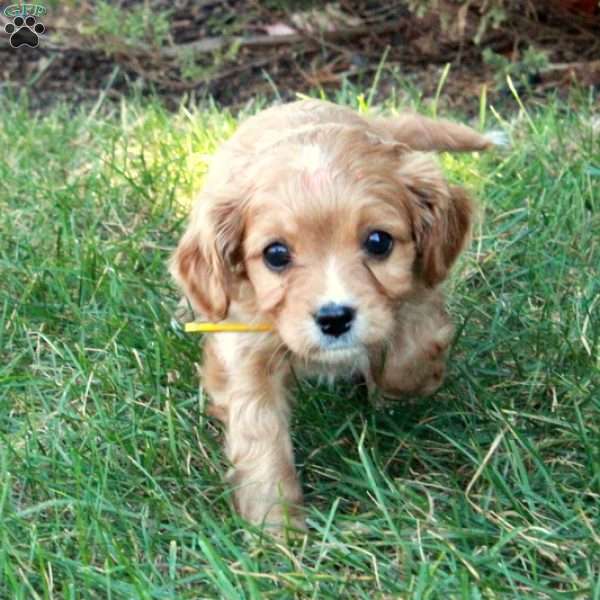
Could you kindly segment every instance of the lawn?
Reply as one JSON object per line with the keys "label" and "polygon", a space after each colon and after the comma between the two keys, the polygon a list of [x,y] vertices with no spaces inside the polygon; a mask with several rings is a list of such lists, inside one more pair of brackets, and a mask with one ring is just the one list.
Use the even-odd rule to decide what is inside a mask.
{"label": "lawn", "polygon": [[[598,353],[600,330],[600,114],[594,97],[580,93],[567,102],[551,101],[501,115],[484,106],[485,128],[505,128],[512,141],[511,149],[483,156],[445,156],[442,160],[451,179],[468,185],[483,207],[472,244],[451,279],[451,309],[458,326],[447,381],[435,396],[376,409],[348,385],[328,389],[305,381],[298,387],[293,434],[309,512],[310,536],[289,546],[267,538],[235,516],[223,477],[227,467],[219,448],[223,431],[205,412],[206,398],[198,381],[199,337],[183,334],[171,320],[178,298],[164,265],[185,223],[185,208],[201,181],[207,154],[235,129],[236,118],[209,104],[168,114],[156,103],[54,108],[42,117],[31,113],[25,97],[0,101],[0,519],[0,597],[8,599],[53,598],[416,598],[600,598],[600,390]],[[359,98],[346,96],[341,100],[364,105]]]}

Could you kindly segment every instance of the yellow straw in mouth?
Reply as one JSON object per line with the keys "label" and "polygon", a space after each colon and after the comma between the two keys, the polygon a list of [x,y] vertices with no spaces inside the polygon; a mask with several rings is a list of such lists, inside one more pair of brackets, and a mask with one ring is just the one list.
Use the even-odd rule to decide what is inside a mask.
{"label": "yellow straw in mouth", "polygon": [[250,324],[226,322],[222,323],[191,322],[185,324],[184,328],[185,332],[192,333],[204,333],[227,332],[259,332],[270,331],[274,328],[268,324]]}

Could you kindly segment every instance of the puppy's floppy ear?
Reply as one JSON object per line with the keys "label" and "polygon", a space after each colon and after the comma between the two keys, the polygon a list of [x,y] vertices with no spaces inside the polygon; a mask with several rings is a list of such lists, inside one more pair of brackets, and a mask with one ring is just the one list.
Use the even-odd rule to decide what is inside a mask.
{"label": "puppy's floppy ear", "polygon": [[417,153],[410,153],[403,158],[399,174],[409,194],[409,208],[413,223],[413,233],[417,247],[418,271],[425,284],[431,287],[435,286],[446,278],[450,269],[464,246],[469,234],[471,225],[472,205],[466,193],[461,188],[448,185],[435,161],[428,156]]}
{"label": "puppy's floppy ear", "polygon": [[387,136],[391,135],[394,140],[416,151],[449,151],[462,152],[486,150],[499,145],[507,145],[506,137],[496,131],[489,134],[481,134],[465,125],[442,119],[434,120],[415,113],[405,113],[392,118],[373,118],[373,124],[382,135]]}
{"label": "puppy's floppy ear", "polygon": [[190,222],[170,261],[170,272],[196,310],[212,321],[219,321],[227,316],[231,297],[233,280],[235,273],[234,261],[241,242],[243,227],[240,203],[234,199],[218,198],[204,194],[198,200]]}

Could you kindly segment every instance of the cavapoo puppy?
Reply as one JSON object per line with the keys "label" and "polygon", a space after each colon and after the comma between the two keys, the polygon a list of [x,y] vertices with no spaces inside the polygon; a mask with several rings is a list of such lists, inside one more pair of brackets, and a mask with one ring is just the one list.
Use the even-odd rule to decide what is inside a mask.
{"label": "cavapoo puppy", "polygon": [[211,414],[223,421],[226,429],[226,449],[237,510],[249,521],[279,528],[285,525],[303,528],[301,487],[296,472],[289,429],[290,401],[288,390],[292,372],[334,375],[360,372],[386,396],[432,393],[443,380],[445,355],[453,334],[440,287],[468,238],[473,206],[462,188],[448,184],[431,152],[439,151],[471,151],[488,149],[494,141],[465,126],[411,114],[390,118],[360,116],[351,110],[322,101],[305,100],[271,108],[247,120],[215,155],[185,232],[171,260],[171,272],[195,311],[204,319],[270,324],[271,332],[215,333],[205,339],[202,382],[212,401]]}

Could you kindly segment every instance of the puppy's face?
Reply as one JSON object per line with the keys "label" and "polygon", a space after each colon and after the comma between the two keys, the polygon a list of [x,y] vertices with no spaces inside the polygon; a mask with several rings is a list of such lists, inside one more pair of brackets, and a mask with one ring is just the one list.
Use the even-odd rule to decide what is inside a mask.
{"label": "puppy's face", "polygon": [[382,165],[370,170],[354,157],[337,155],[327,148],[308,144],[293,147],[281,157],[285,165],[260,185],[248,207],[243,251],[247,273],[254,289],[259,310],[273,319],[284,342],[294,353],[308,359],[328,362],[348,358],[365,347],[384,340],[394,326],[394,303],[413,288],[413,267],[416,255],[409,212],[399,197],[398,186],[380,173]]}
{"label": "puppy's face", "polygon": [[[215,276],[220,277],[227,297],[234,295],[245,312],[273,322],[282,340],[291,351],[304,359],[330,363],[348,360],[366,348],[385,343],[395,326],[395,309],[403,299],[442,280],[461,247],[469,226],[469,206],[465,197],[448,187],[434,162],[399,145],[383,143],[362,131],[341,129],[336,135],[291,140],[266,154],[249,169],[244,201],[229,202],[230,210],[221,209],[221,224],[215,223],[215,238],[220,240],[225,274],[218,275],[214,259],[204,284],[197,282],[193,286],[209,289]],[[226,244],[224,231],[235,238]],[[212,301],[197,302],[201,310]],[[187,276],[175,268],[181,280]],[[231,280],[242,279],[240,286]]]}

